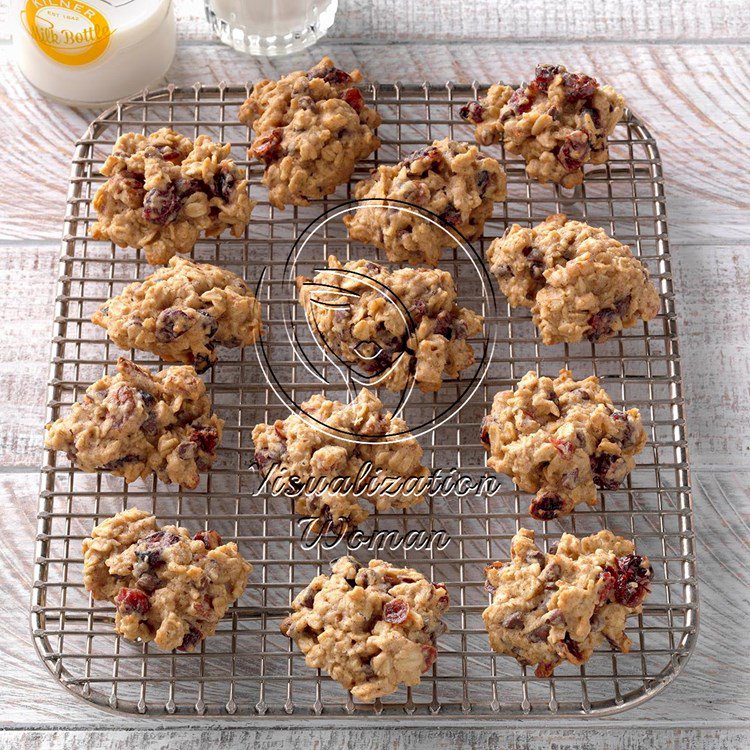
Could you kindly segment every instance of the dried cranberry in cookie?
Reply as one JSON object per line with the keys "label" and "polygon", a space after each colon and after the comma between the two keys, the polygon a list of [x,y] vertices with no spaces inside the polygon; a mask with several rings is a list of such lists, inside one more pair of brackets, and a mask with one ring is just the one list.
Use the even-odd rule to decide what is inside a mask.
{"label": "dried cranberry in cookie", "polygon": [[348,73],[337,68],[329,58],[325,57],[311,71],[296,71],[276,81],[264,80],[255,84],[250,95],[240,109],[239,120],[253,129],[255,137],[248,154],[265,164],[263,182],[268,187],[270,204],[282,209],[287,205],[307,205],[310,201],[325,197],[350,178],[358,161],[370,155],[381,144],[374,131],[382,120],[377,113],[365,105],[362,93],[352,85],[361,81],[359,70]]}
{"label": "dried cranberry in cookie", "polygon": [[407,268],[390,271],[386,266],[363,260],[351,261],[342,265],[335,256],[328,256],[328,271],[321,271],[311,280],[301,277],[297,279],[301,303],[311,324],[325,346],[340,360],[349,364],[361,379],[370,378],[380,387],[401,392],[413,379],[423,392],[438,391],[445,377],[455,379],[474,363],[474,351],[468,339],[483,330],[483,318],[471,310],[457,306],[457,294],[451,274],[437,269]]}
{"label": "dried cranberry in cookie", "polygon": [[[355,185],[355,198],[368,201],[368,206],[358,208],[354,214],[344,218],[350,237],[385,250],[388,260],[437,265],[443,249],[456,247],[460,239],[450,230],[454,229],[469,241],[479,238],[482,234],[485,222],[492,214],[494,202],[505,199],[505,174],[497,161],[482,154],[475,147],[446,138],[411,154],[396,165],[381,166],[368,178]],[[431,212],[423,216],[413,211],[396,210],[405,203]],[[443,222],[436,225],[430,214],[438,216]]]}
{"label": "dried cranberry in cookie", "polygon": [[550,676],[557,665],[566,660],[575,665],[584,664],[605,638],[617,651],[628,652],[631,643],[625,633],[626,617],[640,613],[642,601],[649,592],[652,573],[648,558],[635,555],[632,543],[605,530],[580,539],[570,534],[563,534],[558,544],[546,554],[535,545],[533,531],[522,529],[513,537],[510,562],[495,562],[486,568],[487,588],[493,595],[492,604],[485,609],[483,616],[492,649],[498,653],[514,657],[523,665],[535,665],[537,677]]}
{"label": "dried cranberry in cookie", "polygon": [[[302,416],[294,414],[273,424],[257,424],[252,433],[256,461],[271,483],[279,479],[283,488],[284,477],[296,477],[300,481],[314,483],[316,491],[305,492],[295,499],[295,511],[303,516],[317,518],[314,529],[326,531],[345,531],[356,526],[370,515],[362,501],[366,500],[381,512],[394,508],[406,508],[423,501],[428,469],[421,464],[423,452],[416,439],[409,435],[405,421],[384,410],[381,401],[367,389],[362,389],[354,400],[345,404],[317,394],[301,405]],[[358,478],[372,480],[357,487],[324,486],[320,481],[341,477],[355,479],[368,461],[372,466],[370,475]]]}
{"label": "dried cranberry in cookie", "polygon": [[106,301],[92,317],[92,321],[106,330],[110,339],[122,349],[132,348],[153,353],[165,361],[191,363],[200,374],[217,362],[216,346],[232,348],[247,346],[255,342],[261,331],[260,305],[244,280],[230,271],[208,264],[199,264],[187,259],[174,257],[165,268],[160,269],[141,282],[130,284],[118,295]]}
{"label": "dried cranberry in cookie", "polygon": [[135,612],[141,615],[146,615],[150,609],[151,605],[150,599],[144,592],[139,589],[130,589],[122,587],[115,598],[115,604],[120,614],[127,615]]}
{"label": "dried cranberry in cookie", "polygon": [[490,268],[511,305],[529,307],[545,344],[572,343],[587,339],[595,343],[606,341],[622,329],[633,327],[640,320],[651,320],[658,314],[659,296],[650,279],[648,268],[625,246],[601,230],[579,221],[568,220],[564,214],[555,214],[533,228],[525,228],[515,224],[508,228],[502,237],[493,240],[486,253]]}
{"label": "dried cranberry in cookie", "polygon": [[330,575],[319,575],[294,599],[291,615],[282,622],[280,631],[296,642],[310,668],[324,670],[356,698],[367,703],[394,692],[402,684],[409,686],[417,685],[422,675],[431,668],[437,657],[437,638],[448,629],[441,619],[448,607],[448,594],[444,584],[432,584],[418,571],[408,568],[399,568],[381,560],[371,560],[366,567],[348,555],[332,563]]}
{"label": "dried cranberry in cookie", "polygon": [[154,516],[138,508],[130,508],[100,523],[83,543],[83,582],[95,600],[107,600],[115,605],[115,632],[129,640],[153,641],[162,650],[194,650],[204,638],[213,634],[228,608],[244,591],[252,566],[242,558],[234,542],[224,544],[216,531],[198,532],[193,540],[186,528],[171,526],[158,528]]}
{"label": "dried cranberry in cookie", "polygon": [[116,375],[106,375],[88,388],[81,402],[73,404],[71,412],[46,426],[45,446],[50,449],[64,451],[75,466],[85,472],[108,471],[129,483],[138,478],[147,478],[153,471],[162,482],[174,482],[193,490],[199,483],[199,472],[207,471],[213,463],[224,423],[212,412],[211,401],[204,384],[192,366],[172,367],[154,374],[124,358],[118,358]]}
{"label": "dried cranberry in cookie", "polygon": [[537,493],[528,510],[538,520],[550,520],[569,513],[580,503],[596,505],[597,489],[617,489],[635,465],[635,456],[644,448],[646,436],[638,410],[618,411],[594,375],[576,382],[569,371],[561,369],[559,378],[541,377],[530,371],[518,382],[515,390],[496,393],[491,412],[482,422],[482,443],[489,454],[488,465],[497,472],[507,474],[523,491]]}
{"label": "dried cranberry in cookie", "polygon": [[465,105],[459,113],[464,120],[475,126],[475,138],[480,145],[488,145],[502,140],[508,153],[520,155],[525,159],[527,176],[542,183],[554,182],[569,188],[581,183],[584,177],[583,168],[586,164],[602,164],[608,160],[608,136],[612,134],[624,111],[624,99],[610,86],[601,86],[596,79],[582,73],[571,73],[562,65],[538,65],[533,80],[514,91],[511,87],[500,84],[491,87],[486,96]]}
{"label": "dried cranberry in cookie", "polygon": [[149,264],[163,264],[176,254],[190,252],[200,235],[218,236],[227,228],[237,238],[243,233],[255,204],[248,196],[247,183],[242,172],[230,157],[231,145],[214,143],[208,136],[200,135],[193,141],[167,128],[163,128],[148,136],[129,132],[119,137],[101,171],[108,179],[98,190],[93,203],[98,218],[92,228],[92,238],[110,240],[120,247],[144,248]]}

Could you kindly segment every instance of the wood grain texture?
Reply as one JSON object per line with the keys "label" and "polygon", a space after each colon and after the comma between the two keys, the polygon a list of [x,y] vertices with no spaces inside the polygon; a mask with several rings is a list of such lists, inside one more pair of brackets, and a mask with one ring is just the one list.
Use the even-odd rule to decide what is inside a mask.
{"label": "wood grain texture", "polygon": [[[698,472],[694,474],[696,527],[699,531],[697,554],[701,613],[700,634],[694,653],[684,671],[670,687],[640,707],[606,719],[587,721],[587,727],[596,728],[601,734],[545,735],[548,740],[568,738],[560,747],[603,748],[606,727],[657,727],[667,725],[700,728],[703,733],[722,725],[731,726],[750,718],[750,633],[746,625],[750,620],[748,549],[750,545],[750,472]],[[35,655],[28,629],[28,593],[31,582],[30,559],[36,527],[36,504],[39,477],[36,472],[0,473],[0,494],[5,500],[0,525],[0,590],[3,604],[0,608],[0,675],[0,705],[13,708],[0,719],[0,726],[37,726],[41,724],[78,728],[85,726],[110,728],[163,726],[158,720],[109,715],[75,698],[59,687]],[[642,744],[629,744],[631,735],[624,733],[612,748],[674,747],[679,749],[709,747],[710,733],[692,736],[687,732],[684,746],[665,744],[667,735],[642,735]],[[368,747],[355,741],[362,736],[355,732],[339,736],[330,746],[321,741],[320,747]],[[248,725],[248,721],[183,720],[170,721],[169,725]],[[407,747],[400,731],[389,731],[384,726],[379,730],[392,744],[388,747]],[[502,742],[490,743],[484,734],[475,741],[484,748],[505,747]],[[581,726],[576,721],[555,722],[555,726]],[[527,736],[524,722],[520,731],[517,741]],[[95,746],[70,744],[78,750]],[[107,750],[121,747],[112,741]],[[196,743],[180,747],[207,747]],[[303,720],[295,719],[295,726],[304,725]],[[517,736],[512,731],[504,740]],[[455,718],[443,722],[455,724]]]}
{"label": "wood grain texture", "polygon": [[750,246],[732,246],[692,245],[682,242],[672,243],[678,325],[691,457],[695,466],[720,465],[748,465],[750,458],[750,336],[748,332],[746,311],[750,302]]}
{"label": "wood grain texture", "polygon": [[[398,50],[384,45],[338,48],[323,44],[313,50],[278,61],[251,59],[221,45],[188,45],[180,48],[168,78],[176,84],[191,85],[195,82],[244,81],[308,66],[328,52],[344,67],[357,66],[371,79],[443,82],[450,79],[459,82],[503,80],[518,81],[528,76],[536,60],[559,60],[615,84],[635,110],[647,121],[659,143],[664,166],[673,241],[697,243],[733,242],[745,239],[750,202],[750,149],[746,136],[746,124],[750,119],[750,46],[703,46],[589,45],[578,47],[549,44],[518,48],[485,44],[454,46],[412,44]],[[11,48],[0,45],[0,104],[11,116],[0,119],[0,138],[5,145],[5,169],[0,181],[0,200],[4,213],[0,239],[58,239],[73,141],[84,132],[95,111],[68,107],[47,101],[26,82],[11,63]],[[35,184],[34,211],[30,213],[28,193],[18,186]]]}
{"label": "wood grain texture", "polygon": [[[650,750],[655,747],[661,750],[741,750],[750,744],[750,733],[742,728],[723,729],[621,728],[587,728],[490,728],[481,730],[460,728],[446,729],[437,733],[432,729],[401,729],[397,731],[374,732],[359,728],[330,730],[294,729],[293,740],[288,729],[246,729],[216,730],[200,729],[179,733],[180,750],[202,750],[207,747],[220,747],[224,750],[245,750],[250,747],[261,747],[265,750],[287,750],[292,744],[314,750],[354,750],[383,748],[389,750],[414,750],[429,747],[438,750],[501,748],[505,750],[547,750],[551,747],[561,750]],[[59,750],[64,747],[79,750],[130,750],[134,747],[144,750],[170,750],[175,747],[175,730],[154,730],[84,731],[55,730],[48,731],[10,732],[0,736],[0,750]]]}
{"label": "wood grain texture", "polygon": [[[750,38],[750,6],[742,0],[719,0],[657,3],[650,0],[629,0],[625,2],[582,0],[570,5],[550,3],[546,0],[496,0],[492,3],[485,0],[435,0],[432,4],[399,0],[339,0],[339,12],[328,38],[334,42],[438,40],[443,41],[482,40],[491,41],[560,40],[605,41],[618,38],[639,41],[737,40]],[[205,19],[203,0],[176,0],[181,40],[208,41],[212,39],[210,28]],[[10,32],[5,20],[10,0],[0,0],[0,40],[9,38]]]}
{"label": "wood grain texture", "polygon": [[7,295],[17,293],[20,278],[25,288],[35,290],[28,298],[22,313],[14,313],[9,309],[5,310],[0,318],[0,423],[8,426],[0,438],[0,465],[6,467],[24,465],[40,465],[40,451],[46,399],[46,385],[48,370],[45,360],[49,362],[55,287],[53,280],[57,275],[57,263],[60,253],[56,247],[38,248],[14,245],[0,248],[0,289]]}

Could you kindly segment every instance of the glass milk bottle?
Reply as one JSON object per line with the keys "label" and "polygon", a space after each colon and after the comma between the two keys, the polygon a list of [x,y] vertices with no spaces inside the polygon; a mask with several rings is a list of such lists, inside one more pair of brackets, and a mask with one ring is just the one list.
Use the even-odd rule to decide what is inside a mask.
{"label": "glass milk bottle", "polygon": [[339,0],[204,0],[206,16],[214,31],[222,41],[238,50],[257,55],[275,56],[288,54],[313,44],[332,27]]}
{"label": "glass milk bottle", "polygon": [[15,59],[22,73],[37,88],[52,98],[73,104],[100,105],[133,95],[145,87],[160,84],[175,55],[176,29],[172,0],[40,0],[13,0],[9,10],[13,34]]}

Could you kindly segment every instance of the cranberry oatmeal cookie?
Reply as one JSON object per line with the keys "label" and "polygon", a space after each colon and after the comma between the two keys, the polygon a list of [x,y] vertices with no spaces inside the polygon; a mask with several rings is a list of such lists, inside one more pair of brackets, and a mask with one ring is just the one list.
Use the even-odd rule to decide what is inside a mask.
{"label": "cranberry oatmeal cookie", "polygon": [[610,86],[602,86],[592,77],[579,73],[570,73],[562,65],[538,65],[533,80],[514,91],[511,87],[500,84],[490,87],[486,97],[470,102],[460,110],[460,117],[476,126],[475,140],[481,145],[489,145],[502,139],[507,152],[525,158],[527,176],[542,183],[554,182],[570,189],[583,181],[585,164],[603,164],[609,159],[607,137],[612,134],[624,111],[624,99]]}
{"label": "cranberry oatmeal cookie", "polygon": [[328,257],[328,270],[319,272],[311,281],[303,277],[297,279],[301,302],[313,329],[335,356],[380,386],[397,392],[406,388],[412,376],[422,392],[439,391],[444,376],[455,379],[475,361],[474,352],[467,339],[483,330],[483,317],[470,310],[459,306],[452,276],[447,272],[434,269],[408,268],[389,271],[387,267],[364,260],[352,261],[342,265],[334,255]]}
{"label": "cranberry oatmeal cookie", "polygon": [[[383,410],[382,402],[367,389],[362,389],[354,400],[347,404],[326,399],[324,395],[316,395],[301,405],[305,417],[294,414],[273,424],[257,424],[252,433],[255,450],[255,461],[270,483],[275,481],[285,487],[292,486],[292,476],[304,483],[317,483],[315,489],[296,498],[295,511],[303,515],[320,519],[313,527],[318,530],[344,531],[354,527],[370,515],[359,499],[366,499],[381,512],[392,508],[407,508],[423,500],[429,471],[421,463],[423,452],[417,440],[410,435],[405,421]],[[351,478],[353,486],[349,488],[320,484],[320,479]]]}
{"label": "cranberry oatmeal cookie", "polygon": [[124,289],[122,293],[104,303],[92,317],[92,321],[106,330],[110,339],[123,350],[132,348],[153,353],[165,361],[192,364],[200,374],[217,362],[215,347],[224,346],[229,348],[244,347],[255,342],[261,331],[260,305],[244,280],[232,272],[207,264],[199,264],[185,258],[173,257],[167,267],[161,268],[141,282],[135,282]]}
{"label": "cranberry oatmeal cookie", "polygon": [[626,617],[642,612],[641,603],[650,591],[652,572],[648,558],[635,555],[633,543],[604,530],[581,539],[565,533],[546,555],[534,544],[534,532],[522,528],[513,538],[509,563],[497,562],[486,568],[486,587],[493,595],[493,603],[484,610],[483,617],[492,649],[498,653],[514,657],[523,665],[536,665],[536,677],[550,677],[557,665],[566,660],[575,665],[584,664],[605,638],[616,651],[627,653],[632,643],[625,633]]}
{"label": "cranberry oatmeal cookie", "polygon": [[80,403],[73,404],[71,412],[46,426],[45,447],[64,452],[75,466],[85,472],[106,471],[123,478],[128,483],[153,473],[164,483],[174,482],[193,490],[199,483],[199,472],[209,470],[215,458],[217,446],[221,439],[223,423],[212,411],[211,400],[201,379],[191,366],[170,367],[154,374],[124,358],[118,358],[116,375],[106,375],[91,385]]}
{"label": "cranberry oatmeal cookie", "polygon": [[412,687],[420,682],[421,675],[431,668],[437,657],[436,638],[448,629],[441,619],[449,605],[449,596],[444,584],[432,584],[418,571],[408,568],[399,568],[380,560],[372,560],[365,567],[352,557],[348,556],[332,562],[332,575],[319,575],[294,599],[292,614],[281,623],[281,632],[293,639],[304,655],[307,666],[325,671],[358,699],[368,703],[394,692],[401,683]]}
{"label": "cranberry oatmeal cookie", "polygon": [[486,463],[495,471],[507,474],[523,491],[537,493],[528,510],[535,519],[548,520],[570,513],[578,503],[596,504],[598,488],[612,490],[618,488],[635,465],[635,456],[645,447],[646,437],[638,409],[617,410],[595,375],[576,382],[569,371],[561,370],[558,378],[540,377],[531,370],[518,383],[515,390],[495,394],[491,413],[482,421],[481,442],[490,455]]}
{"label": "cranberry oatmeal cookie", "polygon": [[189,253],[202,232],[207,236],[218,236],[227,228],[236,237],[242,236],[256,202],[249,198],[243,173],[230,157],[231,145],[213,142],[207,135],[200,135],[193,141],[167,128],[163,128],[148,136],[129,132],[119,137],[101,171],[108,179],[98,190],[92,203],[98,217],[92,228],[92,238],[111,241],[120,247],[144,248],[148,263],[165,264],[175,253]]}
{"label": "cranberry oatmeal cookie", "polygon": [[659,296],[650,279],[648,270],[640,260],[632,255],[629,247],[608,236],[603,230],[578,221],[567,220],[565,214],[555,214],[533,228],[524,228],[515,224],[508,228],[503,236],[494,240],[487,249],[487,259],[501,289],[512,306],[530,307],[534,321],[545,344],[580,341],[585,338],[592,342],[604,342],[624,328],[633,327],[640,320],[651,320],[657,315],[660,303]]}
{"label": "cranberry oatmeal cookie", "polygon": [[443,249],[457,247],[459,238],[421,215],[391,207],[388,201],[399,201],[423,208],[442,219],[444,223],[470,241],[481,237],[485,222],[492,214],[494,202],[504,200],[506,193],[505,173],[497,161],[481,154],[475,146],[457,142],[446,138],[414,153],[395,165],[381,166],[366,179],[355,185],[355,198],[373,202],[357,209],[355,214],[344,217],[350,238],[373,245],[385,251],[388,260],[437,265]]}
{"label": "cranberry oatmeal cookie", "polygon": [[200,531],[192,537],[186,528],[173,526],[157,527],[156,519],[145,511],[133,507],[106,520],[94,528],[90,537],[83,541],[84,584],[95,600],[106,600],[116,605],[115,632],[128,640],[152,641],[163,650],[193,651],[206,637],[214,634],[218,624],[230,605],[243,594],[252,566],[243,559],[234,542],[224,544],[216,530]]}
{"label": "cranberry oatmeal cookie", "polygon": [[241,122],[251,127],[256,137],[249,151],[249,155],[265,163],[263,182],[269,189],[269,200],[273,206],[282,209],[287,205],[308,205],[311,200],[323,198],[348,181],[358,161],[370,155],[381,143],[373,131],[382,122],[377,112],[366,106],[361,92],[354,85],[363,79],[359,71],[347,73],[337,68],[328,57],[324,57],[311,71],[296,71],[276,81],[264,80],[255,84],[249,97],[241,107],[239,117]]}

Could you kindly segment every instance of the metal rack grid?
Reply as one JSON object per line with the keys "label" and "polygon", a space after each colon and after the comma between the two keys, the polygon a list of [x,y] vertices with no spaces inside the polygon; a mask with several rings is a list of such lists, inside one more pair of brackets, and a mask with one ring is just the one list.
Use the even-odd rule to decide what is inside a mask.
{"label": "metal rack grid", "polygon": [[[456,279],[461,303],[485,313],[496,342],[491,363],[479,389],[453,420],[421,438],[427,465],[484,475],[484,453],[478,442],[479,424],[497,390],[509,387],[530,368],[551,375],[564,365],[578,377],[596,374],[617,403],[639,406],[650,439],[625,487],[602,494],[599,505],[555,522],[537,522],[527,516],[528,499],[507,480],[499,496],[438,497],[409,510],[375,514],[364,524],[365,529],[444,531],[452,538],[446,549],[381,551],[382,558],[406,562],[448,586],[452,602],[437,662],[418,687],[403,689],[371,706],[355,703],[337,683],[305,665],[303,656],[277,631],[294,595],[345,548],[303,550],[290,501],[255,495],[251,430],[256,423],[286,417],[286,409],[266,385],[254,350],[222,352],[220,362],[206,377],[219,414],[227,423],[218,461],[194,492],[150,481],[126,485],[119,478],[75,472],[63,456],[44,453],[32,601],[32,635],[43,662],[67,689],[93,703],[122,712],[154,715],[354,718],[383,716],[501,718],[603,715],[639,704],[666,686],[684,666],[696,639],[698,614],[689,476],[661,164],[655,142],[640,119],[627,111],[611,141],[611,161],[590,171],[583,186],[571,192],[527,181],[521,160],[506,157],[500,145],[483,149],[502,163],[508,175],[508,197],[485,227],[487,242],[514,221],[528,226],[559,210],[601,226],[629,245],[649,268],[663,298],[659,316],[603,344],[541,346],[527,310],[511,310],[500,294],[494,311],[477,293],[459,251],[444,252],[442,264]],[[252,194],[259,202],[244,238],[200,241],[193,257],[230,268],[259,286],[267,330],[264,339],[274,371],[297,398],[322,389],[301,366],[298,353],[287,345],[278,305],[284,304],[281,273],[294,238],[314,217],[351,196],[351,185],[377,163],[391,162],[437,137],[471,140],[471,130],[457,118],[461,103],[478,95],[481,86],[372,84],[365,93],[382,115],[381,147],[336,194],[309,207],[279,211],[268,205],[259,167],[244,160],[250,134],[235,118],[248,89],[243,86],[169,87],[117,105],[96,119],[75,148],[66,213],[56,308],[47,418],[56,419],[104,372],[111,372],[119,352],[88,319],[100,302],[151,271],[141,252],[89,240],[92,195],[103,180],[97,171],[119,134],[129,131],[150,132],[167,124],[187,134],[202,132],[233,143],[233,157],[248,170]],[[508,557],[510,538],[522,526],[533,528],[545,548],[566,531],[584,535],[604,526],[636,541],[639,552],[651,558],[655,573],[652,593],[628,629],[634,647],[628,655],[601,649],[581,668],[561,664],[552,678],[539,679],[513,660],[491,653],[480,615],[489,598],[482,585],[484,564]],[[247,591],[223,620],[216,635],[191,654],[164,653],[152,646],[130,643],[113,634],[113,607],[92,601],[82,586],[81,540],[104,518],[134,504],[153,511],[161,522],[213,528],[237,543],[254,568]],[[314,244],[322,261],[330,251],[344,257],[376,257],[373,248],[352,245],[333,228]],[[462,384],[447,381],[439,393],[421,397],[413,408],[433,413],[458,394]],[[151,355],[133,351],[128,356],[153,368],[161,365]],[[360,558],[379,556],[360,549]]]}

